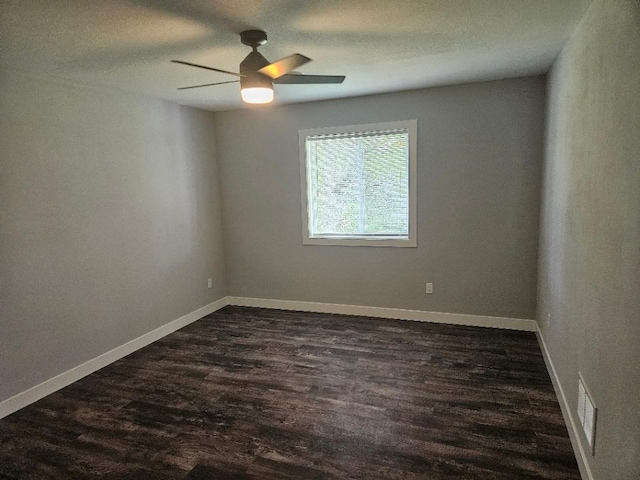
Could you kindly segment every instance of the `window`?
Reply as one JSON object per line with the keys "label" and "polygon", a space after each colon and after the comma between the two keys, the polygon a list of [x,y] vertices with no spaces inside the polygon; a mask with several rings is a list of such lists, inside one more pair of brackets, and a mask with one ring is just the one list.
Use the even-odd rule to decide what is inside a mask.
{"label": "window", "polygon": [[303,243],[314,245],[393,246],[404,247],[416,247],[416,148],[417,120],[306,130],[299,131],[303,211]]}

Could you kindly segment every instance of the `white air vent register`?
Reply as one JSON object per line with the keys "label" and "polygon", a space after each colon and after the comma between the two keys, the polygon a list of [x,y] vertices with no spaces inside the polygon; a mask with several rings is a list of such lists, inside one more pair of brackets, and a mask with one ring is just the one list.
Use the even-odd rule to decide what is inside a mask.
{"label": "white air vent register", "polygon": [[595,454],[594,445],[596,426],[596,418],[597,410],[584,384],[582,377],[579,375],[578,396],[578,402],[577,413],[588,443],[591,448],[591,454]]}

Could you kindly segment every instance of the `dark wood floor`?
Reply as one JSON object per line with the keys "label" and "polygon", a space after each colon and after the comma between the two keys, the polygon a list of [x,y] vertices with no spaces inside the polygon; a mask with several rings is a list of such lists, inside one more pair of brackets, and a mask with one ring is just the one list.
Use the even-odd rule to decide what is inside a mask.
{"label": "dark wood floor", "polygon": [[19,479],[390,479],[580,479],[562,416],[533,333],[344,316],[234,307],[226,307],[0,421],[0,478]]}

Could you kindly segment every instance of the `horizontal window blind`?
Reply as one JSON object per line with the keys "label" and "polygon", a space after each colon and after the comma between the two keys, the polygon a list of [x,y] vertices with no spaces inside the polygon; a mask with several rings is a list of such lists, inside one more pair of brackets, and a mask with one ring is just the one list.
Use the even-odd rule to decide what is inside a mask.
{"label": "horizontal window blind", "polygon": [[407,128],[394,130],[317,135],[306,137],[306,144],[309,222],[309,236],[314,237],[341,238],[357,237],[362,238],[408,238],[409,232],[409,133]]}

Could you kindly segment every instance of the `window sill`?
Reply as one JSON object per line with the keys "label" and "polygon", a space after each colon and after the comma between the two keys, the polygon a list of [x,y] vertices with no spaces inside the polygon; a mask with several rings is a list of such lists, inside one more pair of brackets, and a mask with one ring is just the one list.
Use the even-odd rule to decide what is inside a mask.
{"label": "window sill", "polygon": [[368,238],[303,238],[303,245],[328,246],[345,246],[368,247],[398,247],[405,248],[417,247],[417,243],[415,239],[402,239],[380,238],[376,239]]}

